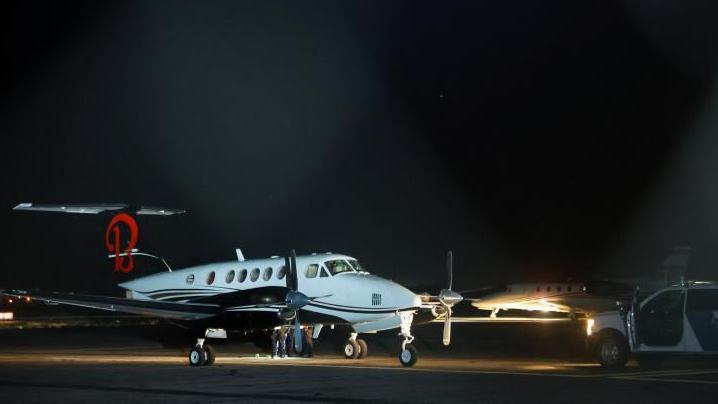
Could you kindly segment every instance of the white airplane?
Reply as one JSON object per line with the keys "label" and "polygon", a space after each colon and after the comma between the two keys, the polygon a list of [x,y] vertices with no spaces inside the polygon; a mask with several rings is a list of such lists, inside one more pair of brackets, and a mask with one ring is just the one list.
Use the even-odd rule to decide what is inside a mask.
{"label": "white airplane", "polygon": [[[642,290],[656,290],[669,285],[671,276],[680,275],[681,280],[685,275],[692,250],[688,247],[673,247],[659,268],[663,279],[644,278],[624,279],[616,282],[606,281],[598,281],[583,283],[572,282],[560,283],[520,283],[508,284],[501,288],[490,288],[490,293],[485,289],[458,292],[476,309],[491,311],[490,319],[498,319],[497,314],[503,310],[517,310],[567,313],[574,319],[576,314],[590,315],[600,311],[615,310],[618,301],[625,303],[631,300],[635,289],[630,285],[640,285]],[[474,317],[470,319],[454,318],[458,321],[482,320]]]}
{"label": "white airplane", "polygon": [[466,296],[471,305],[477,309],[491,311],[490,318],[495,319],[500,311],[513,310],[533,311],[566,313],[573,317],[577,314],[590,314],[615,308],[617,299],[630,295],[631,289],[618,284],[601,283],[601,285],[570,282],[568,283],[519,283],[509,284],[497,291],[493,291],[478,298],[472,298],[472,291],[462,291],[461,294]]}
{"label": "white airplane", "polygon": [[[288,257],[273,256],[265,259],[246,259],[238,248],[236,261],[213,263],[157,273],[118,284],[126,291],[126,298],[72,294],[31,294],[22,290],[5,290],[2,294],[11,297],[29,297],[37,301],[158,317],[179,322],[198,332],[196,342],[189,351],[189,365],[196,366],[213,364],[216,351],[204,341],[209,338],[227,338],[227,330],[267,330],[293,322],[295,350],[302,351],[301,325],[314,326],[313,338],[317,338],[323,325],[349,325],[353,330],[344,346],[345,357],[354,359],[366,357],[368,350],[366,342],[357,335],[398,328],[402,339],[399,357],[402,366],[413,366],[417,360],[417,351],[412,344],[411,328],[415,313],[422,309],[437,313],[445,323],[443,341],[446,346],[450,341],[452,307],[463,299],[461,295],[451,290],[452,254],[448,252],[447,265],[450,285],[430,302],[426,302],[403,286],[365,271],[357,259],[347,255],[330,253],[296,256],[293,250]],[[15,210],[34,210],[73,213],[95,213],[126,210],[126,205],[35,205],[27,203],[16,206]],[[164,215],[183,211],[155,208],[141,208],[135,213]],[[110,255],[110,258],[140,253],[134,250]]]}

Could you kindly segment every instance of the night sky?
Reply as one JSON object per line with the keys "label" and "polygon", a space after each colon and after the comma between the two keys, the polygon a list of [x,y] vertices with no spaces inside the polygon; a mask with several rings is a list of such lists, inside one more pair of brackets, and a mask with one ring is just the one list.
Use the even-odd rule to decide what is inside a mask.
{"label": "night sky", "polygon": [[11,212],[17,202],[116,202],[186,208],[187,216],[142,218],[139,248],[165,256],[174,267],[234,259],[234,248],[242,248],[247,257],[330,251],[355,255],[374,273],[408,284],[444,283],[444,252],[451,247],[455,255],[455,290],[508,281],[592,279],[653,275],[670,246],[694,247],[691,277],[718,278],[718,23],[718,3],[711,1],[600,1],[348,2],[344,1],[166,2],[11,2],[2,4],[2,73],[0,77],[1,186],[0,215],[4,238],[0,263],[0,287],[38,287],[61,290],[108,291],[117,280],[102,244],[108,217]]}

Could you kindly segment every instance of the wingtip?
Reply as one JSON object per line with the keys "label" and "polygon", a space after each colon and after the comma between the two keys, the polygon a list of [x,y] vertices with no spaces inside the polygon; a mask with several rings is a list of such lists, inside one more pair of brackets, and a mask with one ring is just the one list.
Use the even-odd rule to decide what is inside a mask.
{"label": "wingtip", "polygon": [[13,210],[20,210],[32,207],[32,203],[20,203],[14,207],[13,206]]}

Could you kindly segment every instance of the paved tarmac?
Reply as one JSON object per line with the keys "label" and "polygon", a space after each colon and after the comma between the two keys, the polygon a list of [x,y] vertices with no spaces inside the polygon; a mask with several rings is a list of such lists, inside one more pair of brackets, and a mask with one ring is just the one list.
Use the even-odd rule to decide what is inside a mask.
{"label": "paved tarmac", "polygon": [[[313,358],[269,359],[262,350],[249,343],[217,343],[218,358],[214,366],[192,368],[186,365],[186,357],[179,349],[167,347],[133,330],[118,327],[15,330],[0,330],[0,392],[4,402],[139,402],[358,402],[573,402],[716,402],[718,398],[718,367],[707,363],[675,363],[661,370],[645,371],[632,364],[623,371],[606,371],[575,351],[573,330],[552,325],[541,328],[506,325],[498,328],[486,329],[471,325],[455,326],[452,347],[446,351],[440,347],[440,325],[429,325],[418,334],[419,361],[415,368],[402,368],[392,351],[395,337],[389,334],[369,336],[370,357],[363,360],[347,360],[335,353],[330,332],[318,346],[318,355]],[[495,349],[518,340],[525,343],[505,350]]]}

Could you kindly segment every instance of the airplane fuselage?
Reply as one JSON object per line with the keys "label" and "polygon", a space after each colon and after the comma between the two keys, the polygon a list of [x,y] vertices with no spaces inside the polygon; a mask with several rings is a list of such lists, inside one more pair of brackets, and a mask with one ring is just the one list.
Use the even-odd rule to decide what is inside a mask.
{"label": "airplane fuselage", "polygon": [[[246,321],[253,321],[252,327],[258,326],[258,321],[267,326],[286,322],[276,315],[283,305],[288,289],[287,285],[285,259],[280,256],[263,259],[241,260],[208,264],[154,274],[122,283],[118,286],[127,290],[127,298],[197,304],[219,304],[224,310],[224,316],[206,320],[224,326],[234,321],[240,327],[247,327]],[[413,293],[399,284],[363,271],[354,258],[340,254],[314,254],[296,257],[298,289],[312,300],[299,311],[302,324],[349,324],[358,332],[369,332],[399,327],[400,323],[399,312],[415,311],[421,304],[420,299]]]}

